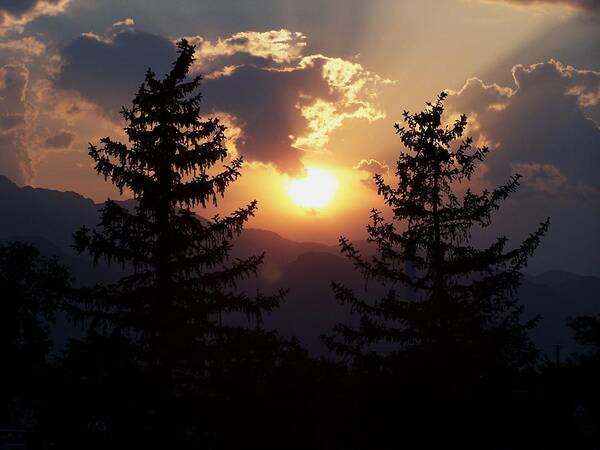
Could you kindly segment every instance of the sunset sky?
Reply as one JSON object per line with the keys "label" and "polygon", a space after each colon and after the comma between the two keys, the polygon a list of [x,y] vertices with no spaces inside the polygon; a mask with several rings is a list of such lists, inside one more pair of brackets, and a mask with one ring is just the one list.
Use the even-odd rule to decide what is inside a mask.
{"label": "sunset sky", "polygon": [[[194,72],[203,74],[204,111],[207,116],[219,116],[228,126],[231,153],[241,153],[246,161],[242,178],[229,190],[218,211],[227,213],[257,198],[260,210],[249,226],[272,230],[290,239],[334,244],[340,234],[361,239],[370,209],[383,206],[369,178],[376,172],[391,180],[400,144],[392,126],[406,110],[417,111],[444,89],[449,92],[448,118],[463,112],[470,117],[469,135],[492,152],[472,182],[478,189],[495,186],[517,171],[524,176],[522,187],[497,216],[493,231],[522,239],[549,215],[552,228],[534,263],[535,270],[562,268],[585,274],[600,274],[600,0],[9,0],[0,0],[0,172],[20,185],[75,191],[100,202],[119,193],[95,173],[86,146],[105,136],[123,140],[120,106],[129,104],[148,67],[162,75],[174,59],[176,41],[184,36],[198,47]],[[304,198],[313,188],[318,201]]]}

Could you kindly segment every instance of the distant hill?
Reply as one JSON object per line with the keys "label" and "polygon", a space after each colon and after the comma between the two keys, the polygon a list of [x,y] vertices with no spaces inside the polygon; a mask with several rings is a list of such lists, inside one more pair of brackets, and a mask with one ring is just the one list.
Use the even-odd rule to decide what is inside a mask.
{"label": "distant hill", "polygon": [[519,291],[519,298],[526,308],[526,312],[531,316],[538,314],[542,317],[537,328],[532,332],[532,336],[539,347],[551,355],[554,351],[556,345],[560,345],[564,355],[577,351],[584,351],[585,349],[576,345],[573,341],[571,331],[566,325],[567,318],[582,315],[593,315],[600,314],[600,277],[582,276],[565,272],[560,272],[561,276],[557,276],[557,271],[550,271],[534,277],[526,278]]}
{"label": "distant hill", "polygon": [[72,243],[71,238],[72,233],[82,225],[91,226],[97,222],[98,212],[98,206],[93,201],[73,192],[61,192],[52,190],[26,187],[21,188],[4,177],[0,175],[0,236],[37,236],[48,240],[67,252]]}
{"label": "distant hill", "polygon": [[530,281],[538,284],[555,286],[560,284],[566,281],[571,280],[578,277],[578,275],[567,271],[555,270],[551,270],[538,275],[529,277]]}
{"label": "distant hill", "polygon": [[[93,227],[98,223],[98,210],[103,206],[75,192],[64,192],[42,188],[20,187],[0,174],[0,237],[19,236],[39,237],[47,240],[57,246],[65,253],[72,253],[72,234],[82,226]],[[126,207],[132,207],[132,201],[118,202]]]}
{"label": "distant hill", "polygon": [[[348,310],[336,301],[331,290],[331,280],[339,281],[354,289],[357,295],[381,295],[383,288],[373,284],[366,284],[345,258],[327,253],[305,253],[296,260],[284,267],[277,282],[270,285],[262,282],[261,286],[265,291],[269,288],[288,287],[290,292],[285,303],[273,315],[269,323],[287,335],[295,335],[315,352],[320,352],[324,349],[316,336],[330,332],[332,326],[342,320],[351,320]],[[575,344],[571,331],[567,325],[567,318],[582,315],[600,314],[600,278],[572,274],[560,282],[545,284],[540,281],[553,277],[551,273],[545,273],[534,277],[526,277],[518,293],[519,300],[525,307],[524,318],[531,318],[540,314],[540,322],[531,335],[541,351],[553,357],[558,344],[564,359],[574,352],[582,352],[586,349]]]}
{"label": "distant hill", "polygon": [[[358,295],[380,295],[382,287],[365,283],[349,262],[339,254],[338,247],[316,243],[291,241],[271,231],[247,229],[234,242],[233,257],[240,257],[266,252],[266,259],[257,279],[245,281],[241,287],[251,292],[260,289],[268,293],[282,288],[290,290],[282,307],[266,318],[267,325],[278,329],[284,335],[295,335],[313,352],[319,353],[324,351],[318,335],[329,332],[336,322],[352,320],[347,309],[337,303],[331,291],[331,280],[339,281],[354,289]],[[0,240],[23,240],[34,243],[44,255],[56,255],[71,268],[73,274],[81,284],[112,280],[119,276],[121,269],[104,265],[94,268],[89,258],[76,255],[72,248],[72,233],[82,225],[93,227],[98,221],[99,204],[76,193],[18,186],[0,175]],[[526,308],[526,316],[542,315],[542,320],[532,335],[538,345],[551,355],[556,345],[560,345],[564,355],[579,349],[573,341],[565,320],[570,316],[600,313],[600,278],[583,276],[563,271],[550,271],[537,275],[527,276],[519,293],[519,298]],[[366,253],[372,252],[365,241],[356,242],[357,248]],[[125,207],[133,207],[133,201],[121,202]]]}
{"label": "distant hill", "polygon": [[[102,204],[97,204],[92,200],[73,192],[64,192],[40,188],[20,187],[0,174],[0,238],[23,236],[28,240],[38,240],[44,248],[51,249],[47,244],[52,244],[56,250],[67,255],[74,254],[72,247],[73,241],[72,234],[82,226],[92,228],[98,224],[98,211],[102,208]],[[337,253],[337,247],[314,243],[301,243],[288,240],[273,232],[264,230],[248,229],[235,242],[235,256],[246,256],[266,251],[268,264],[284,265],[297,258],[302,253],[314,251]],[[132,200],[117,202],[126,207],[133,207],[134,203]],[[261,243],[260,247],[255,246],[257,242]]]}
{"label": "distant hill", "polygon": [[301,255],[305,253],[327,253],[335,255],[339,254],[337,246],[329,246],[324,244],[309,242],[295,242],[287,239],[271,231],[250,228],[244,230],[242,234],[233,241],[234,248],[232,257],[241,257],[248,256],[265,252],[265,267],[263,271],[263,275],[268,278],[275,279],[279,276],[278,274],[284,266],[294,261]]}

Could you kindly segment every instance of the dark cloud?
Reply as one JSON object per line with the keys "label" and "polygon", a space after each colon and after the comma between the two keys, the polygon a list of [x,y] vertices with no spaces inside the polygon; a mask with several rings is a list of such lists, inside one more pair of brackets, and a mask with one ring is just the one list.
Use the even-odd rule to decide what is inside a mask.
{"label": "dark cloud", "polygon": [[[197,46],[197,60],[193,72],[207,75],[203,88],[205,114],[226,113],[242,129],[235,146],[248,161],[272,164],[282,172],[299,173],[303,168],[301,160],[304,149],[321,149],[328,143],[330,133],[341,126],[345,119],[354,118],[373,120],[382,117],[382,113],[372,106],[375,84],[380,81],[377,76],[366,71],[359,64],[320,55],[303,56],[305,35],[285,30],[263,32],[242,32],[225,39],[209,41],[197,36],[188,39]],[[175,57],[173,44],[164,38],[136,31],[132,19],[117,23],[104,37],[88,33],[80,37],[63,50],[65,65],[58,79],[58,87],[75,90],[113,114],[117,112],[122,104],[128,104],[149,65],[159,76],[169,70],[171,62]]]}
{"label": "dark cloud", "polygon": [[509,174],[517,172],[523,174],[522,187],[497,217],[491,233],[500,233],[519,238],[527,235],[535,224],[549,216],[552,222],[550,233],[544,240],[533,262],[533,270],[544,270],[560,265],[584,273],[595,273],[600,263],[600,211],[597,207],[600,203],[600,128],[588,116],[600,99],[600,73],[586,70],[579,70],[556,61],[528,66],[515,66],[513,70],[514,86],[508,87],[487,84],[476,78],[469,80],[461,91],[452,93],[448,101],[449,113],[468,113],[470,121],[469,133],[481,144],[489,144],[491,151],[480,173],[484,174],[481,183],[495,185],[505,182]]}
{"label": "dark cloud", "polygon": [[13,15],[21,15],[27,12],[32,10],[38,2],[38,0],[0,0],[0,10],[5,11]]}
{"label": "dark cloud", "polygon": [[189,38],[198,47],[198,60],[194,70],[208,74],[205,97],[210,108],[232,114],[239,120],[243,132],[238,146],[241,152],[248,160],[274,164],[280,171],[294,174],[303,169],[302,159],[303,151],[326,153],[331,134],[350,119],[377,120],[386,116],[373,104],[380,85],[390,82],[366,70],[358,63],[322,55],[304,55],[306,36],[302,33],[282,29],[263,32],[239,32],[228,38],[210,41],[198,36]]}
{"label": "dark cloud", "polygon": [[51,16],[56,15],[65,11],[71,2],[71,0],[0,0],[0,34],[4,34],[8,31],[22,31],[24,26],[35,19],[41,16]]}
{"label": "dark cloud", "polygon": [[[296,105],[300,92],[329,96],[327,86],[320,72],[320,68],[315,66],[305,70],[292,70],[284,72],[266,70],[267,53],[258,56],[227,50],[230,54],[205,56],[198,51],[198,62],[210,62],[211,69],[220,69],[227,65],[236,64],[236,71],[230,75],[206,80],[203,88],[206,115],[216,111],[232,114],[243,129],[243,135],[236,145],[248,160],[275,164],[283,170],[292,172],[301,169],[300,159],[301,150],[291,147],[291,135],[302,130]],[[159,75],[168,71],[175,56],[173,44],[164,38],[131,30],[126,30],[106,39],[91,35],[81,36],[64,50],[63,54],[66,64],[58,80],[59,87],[78,90],[85,97],[101,105],[109,112],[116,113],[122,104],[127,104],[143,78],[144,73],[149,66]],[[248,46],[247,42],[236,42],[235,45]],[[196,39],[199,48],[203,44]]]}
{"label": "dark cloud", "polygon": [[151,68],[160,76],[168,72],[175,57],[175,47],[170,41],[163,37],[136,31],[125,28],[108,37],[102,37],[92,34],[81,35],[63,50],[64,67],[57,81],[59,88],[76,90],[88,99],[104,107],[109,114],[117,114],[122,106],[130,102],[142,81],[147,68]]}
{"label": "dark cloud", "polygon": [[0,130],[8,130],[13,129],[19,126],[24,124],[24,115],[19,113],[15,114],[9,113],[0,114]]}
{"label": "dark cloud", "polygon": [[74,133],[62,131],[52,136],[47,138],[44,143],[46,147],[57,149],[64,149],[69,147],[73,142],[75,138]]}
{"label": "dark cloud", "polygon": [[294,136],[304,133],[307,127],[299,112],[297,105],[306,103],[308,99],[302,100],[301,93],[312,97],[333,98],[323,77],[319,65],[308,68],[284,72],[268,71],[253,67],[242,67],[230,76],[205,81],[205,104],[208,110],[224,111],[233,114],[237,119],[242,129],[242,136],[237,144],[238,148],[247,160],[273,164],[281,170],[290,173],[298,173],[303,167],[301,162],[302,150],[293,146]]}
{"label": "dark cloud", "polygon": [[513,170],[516,164],[544,165],[546,173],[551,165],[572,185],[583,184],[600,190],[600,128],[587,114],[587,109],[596,106],[600,99],[600,72],[578,70],[555,61],[525,67],[515,65],[513,72],[515,87],[505,88],[495,85],[486,85],[479,79],[470,79],[460,91],[451,96],[449,101],[452,111],[470,113],[477,137],[494,148],[487,162],[492,179],[497,182],[507,177]]}

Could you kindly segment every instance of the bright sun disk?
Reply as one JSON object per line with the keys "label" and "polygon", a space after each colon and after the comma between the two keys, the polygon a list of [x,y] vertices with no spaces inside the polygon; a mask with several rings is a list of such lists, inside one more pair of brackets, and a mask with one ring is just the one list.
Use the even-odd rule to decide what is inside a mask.
{"label": "bright sun disk", "polygon": [[332,173],[323,169],[307,168],[305,177],[300,179],[294,179],[289,181],[287,185],[288,195],[295,204],[308,209],[318,209],[327,206],[334,198],[338,189],[338,181],[336,176]]}

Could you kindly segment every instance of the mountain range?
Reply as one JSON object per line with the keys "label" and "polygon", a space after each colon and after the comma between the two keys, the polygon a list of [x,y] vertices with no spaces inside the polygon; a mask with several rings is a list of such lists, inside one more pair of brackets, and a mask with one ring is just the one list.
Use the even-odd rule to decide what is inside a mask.
{"label": "mountain range", "polygon": [[[298,337],[303,344],[315,354],[322,354],[324,350],[319,335],[328,333],[337,322],[354,320],[347,310],[338,303],[331,291],[331,280],[343,283],[359,293],[379,294],[383,288],[365,283],[349,261],[340,255],[337,246],[310,242],[294,242],[268,230],[247,229],[234,242],[233,258],[266,252],[265,261],[256,279],[248,280],[240,286],[250,292],[259,289],[267,293],[287,288],[288,293],[282,306],[266,318],[266,326],[278,329],[282,335]],[[36,245],[44,255],[55,255],[70,268],[78,284],[86,284],[116,280],[122,272],[121,267],[110,267],[104,264],[95,267],[89,258],[77,255],[71,247],[73,232],[83,225],[92,228],[97,224],[100,205],[76,193],[20,186],[0,175],[0,241],[23,240]],[[532,337],[545,354],[554,355],[556,346],[560,346],[563,355],[585,350],[575,344],[566,323],[567,317],[600,313],[600,278],[563,271],[550,271],[535,275],[527,275],[517,295],[525,307],[525,317],[541,316],[540,324],[532,331]],[[357,246],[368,253],[369,247],[366,242],[358,242]],[[133,201],[122,202],[123,206],[132,207]],[[58,335],[64,335],[67,331],[59,330]]]}

